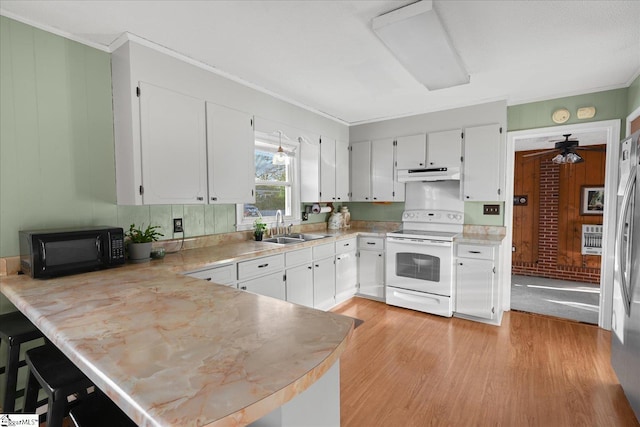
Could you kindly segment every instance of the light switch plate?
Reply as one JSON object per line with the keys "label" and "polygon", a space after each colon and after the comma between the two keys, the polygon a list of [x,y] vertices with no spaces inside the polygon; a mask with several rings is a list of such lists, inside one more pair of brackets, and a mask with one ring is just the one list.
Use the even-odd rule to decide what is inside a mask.
{"label": "light switch plate", "polygon": [[500,205],[498,204],[487,204],[483,205],[483,214],[486,215],[499,215],[500,213]]}

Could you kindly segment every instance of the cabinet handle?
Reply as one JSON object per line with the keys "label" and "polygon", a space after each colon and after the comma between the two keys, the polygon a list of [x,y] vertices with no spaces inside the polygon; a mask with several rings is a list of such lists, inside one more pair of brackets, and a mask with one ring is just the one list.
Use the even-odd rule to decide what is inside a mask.
{"label": "cabinet handle", "polygon": [[470,252],[468,253],[476,254],[480,254],[481,252],[482,251],[471,250],[467,252]]}
{"label": "cabinet handle", "polygon": [[462,264],[464,263],[459,263],[460,266],[464,265]]}
{"label": "cabinet handle", "polygon": [[312,266],[310,266],[306,267],[310,270],[312,269]]}
{"label": "cabinet handle", "polygon": [[337,260],[341,260],[341,258],[339,257],[337,257]]}
{"label": "cabinet handle", "polygon": [[263,268],[268,266],[270,264],[266,263],[264,264],[258,265],[258,268]]}
{"label": "cabinet handle", "polygon": [[213,201],[217,201],[217,197],[211,197],[212,202]]}
{"label": "cabinet handle", "polygon": [[203,199],[203,197],[197,197],[198,202],[199,201],[202,201]]}
{"label": "cabinet handle", "polygon": [[345,246],[345,247],[350,245],[350,243],[347,243],[343,245]]}
{"label": "cabinet handle", "polygon": [[241,289],[242,290],[246,290],[247,289],[246,286],[241,286],[240,290]]}
{"label": "cabinet handle", "polygon": [[208,281],[211,281],[212,279],[213,278],[209,277],[204,280]]}
{"label": "cabinet handle", "polygon": [[377,197],[372,198],[375,200],[377,200]]}
{"label": "cabinet handle", "polygon": [[423,163],[419,163],[419,166],[423,166]]}
{"label": "cabinet handle", "polygon": [[375,242],[366,242],[368,246],[369,245],[375,245]]}
{"label": "cabinet handle", "polygon": [[365,197],[365,200],[369,200],[369,198],[367,197]]}
{"label": "cabinet handle", "polygon": [[337,200],[341,200],[340,196],[339,198],[338,196]]}
{"label": "cabinet handle", "polygon": [[469,196],[465,196],[466,199],[469,199],[471,197]]}
{"label": "cabinet handle", "polygon": [[321,267],[317,264],[315,264],[315,267]]}
{"label": "cabinet handle", "polygon": [[382,257],[382,254],[378,254],[379,257]]}

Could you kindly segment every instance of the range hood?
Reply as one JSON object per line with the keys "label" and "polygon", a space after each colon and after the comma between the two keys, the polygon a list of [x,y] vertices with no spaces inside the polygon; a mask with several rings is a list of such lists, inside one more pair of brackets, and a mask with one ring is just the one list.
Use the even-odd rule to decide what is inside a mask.
{"label": "range hood", "polygon": [[436,168],[412,169],[399,169],[397,172],[397,180],[400,182],[409,182],[420,181],[424,182],[435,181],[456,180],[460,180],[460,167],[438,167]]}

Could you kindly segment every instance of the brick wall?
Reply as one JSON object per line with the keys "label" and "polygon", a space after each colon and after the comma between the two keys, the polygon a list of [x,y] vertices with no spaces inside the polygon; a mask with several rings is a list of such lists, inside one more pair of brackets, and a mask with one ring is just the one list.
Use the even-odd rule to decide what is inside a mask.
{"label": "brick wall", "polygon": [[512,274],[542,277],[556,279],[600,284],[600,268],[594,268],[563,266],[557,264],[558,228],[558,213],[560,182],[560,166],[548,161],[542,161],[540,165],[540,200],[538,248],[538,263],[522,263],[514,262],[512,266]]}

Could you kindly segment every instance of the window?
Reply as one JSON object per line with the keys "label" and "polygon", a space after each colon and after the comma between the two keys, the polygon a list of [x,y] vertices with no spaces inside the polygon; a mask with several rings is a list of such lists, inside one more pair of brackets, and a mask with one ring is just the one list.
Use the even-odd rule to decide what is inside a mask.
{"label": "window", "polygon": [[287,223],[299,222],[299,215],[297,205],[297,187],[295,178],[297,161],[295,155],[295,147],[287,144],[283,141],[282,145],[290,160],[288,165],[273,165],[272,160],[279,146],[278,137],[266,136],[256,136],[254,156],[255,166],[256,200],[253,204],[238,205],[238,229],[250,229],[255,219],[262,216],[266,223],[275,222],[277,209],[282,212]]}

